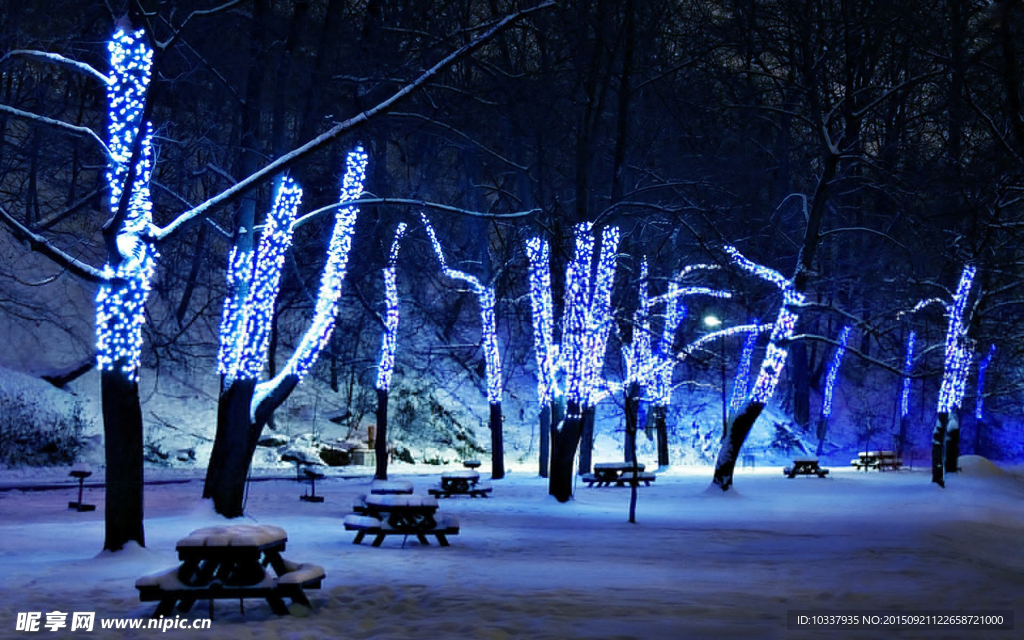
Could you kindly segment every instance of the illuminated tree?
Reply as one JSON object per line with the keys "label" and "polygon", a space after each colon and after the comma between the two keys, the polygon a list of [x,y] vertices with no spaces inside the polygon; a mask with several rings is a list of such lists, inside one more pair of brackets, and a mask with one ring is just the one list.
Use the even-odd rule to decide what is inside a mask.
{"label": "illuminated tree", "polygon": [[909,415],[911,383],[911,377],[913,370],[914,354],[916,339],[916,332],[911,330],[908,335],[905,354],[903,374],[901,382],[900,407],[900,425],[897,454],[901,457],[907,441],[907,434],[909,426]]}
{"label": "illuminated tree", "polygon": [[384,289],[386,310],[376,385],[378,403],[376,413],[375,456],[376,460],[375,479],[386,480],[388,463],[387,423],[388,395],[393,371],[399,321],[399,301],[397,285],[397,258],[401,241],[408,226],[403,222],[398,225],[391,247],[387,266],[383,271]]}
{"label": "illuminated tree", "polygon": [[933,430],[932,447],[932,481],[940,486],[945,487],[945,473],[958,470],[959,444],[960,431],[958,411],[962,403],[971,362],[971,350],[967,332],[969,320],[965,321],[964,314],[976,271],[974,265],[966,265],[963,270],[953,300],[946,306],[948,321],[944,357],[944,371],[939,393],[936,424]]}
{"label": "illuminated tree", "polygon": [[285,366],[274,378],[261,381],[284,253],[291,242],[293,223],[302,192],[290,179],[283,179],[262,234],[257,252],[232,251],[226,276],[234,292],[225,302],[222,324],[219,369],[222,376],[222,388],[218,406],[218,424],[204,487],[204,497],[213,499],[215,511],[228,517],[237,517],[243,514],[245,482],[260,435],[275,409],[285,401],[300,381],[309,373],[329,339],[335,324],[358,208],[350,203],[362,193],[367,161],[366,153],[360,147],[348,154],[344,178],[312,320]]}
{"label": "illuminated tree", "polygon": [[838,378],[838,372],[844,356],[851,331],[851,327],[845,326],[841,331],[839,338],[827,371],[821,410],[817,430],[818,441],[817,450],[817,455],[822,455],[827,431],[828,421],[832,411],[832,401],[834,389]]}
{"label": "illuminated tree", "polygon": [[500,479],[504,477],[503,430],[501,404],[503,382],[500,358],[496,336],[495,303],[495,288],[483,285],[478,278],[448,266],[442,248],[434,230],[426,216],[421,213],[421,218],[429,235],[433,248],[442,270],[447,277],[466,282],[477,296],[481,315],[481,337],[485,366],[486,387],[489,406],[489,423],[491,435],[492,455],[492,479]]}
{"label": "illuminated tree", "polygon": [[539,473],[541,477],[549,477],[549,455],[551,436],[551,424],[561,422],[561,415],[553,415],[554,398],[561,395],[557,382],[559,349],[553,335],[554,326],[550,271],[550,250],[547,242],[538,236],[527,240],[526,249],[529,262],[529,278],[534,348],[536,359],[537,392],[539,409],[538,415],[540,436]]}

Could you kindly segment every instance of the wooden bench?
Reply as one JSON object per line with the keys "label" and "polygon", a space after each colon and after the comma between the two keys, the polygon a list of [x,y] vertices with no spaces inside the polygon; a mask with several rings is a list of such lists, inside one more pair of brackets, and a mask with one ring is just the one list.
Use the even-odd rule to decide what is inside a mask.
{"label": "wooden bench", "polygon": [[344,518],[344,530],[357,532],[353,544],[360,544],[367,534],[375,536],[372,547],[380,547],[387,535],[415,535],[421,544],[430,545],[426,536],[433,535],[441,546],[450,546],[446,536],[458,534],[460,530],[458,520],[452,516],[445,515],[436,518],[431,525],[415,528],[391,526],[388,520],[369,515],[350,514]]}
{"label": "wooden bench", "polygon": [[450,471],[442,473],[440,484],[428,489],[429,494],[438,498],[447,498],[458,495],[464,495],[472,497],[486,497],[494,490],[489,484],[479,482],[479,473],[472,469]]}
{"label": "wooden bench", "polygon": [[304,592],[305,589],[320,589],[325,575],[323,568],[312,564],[297,564],[284,560],[288,571],[276,577],[267,572],[261,581],[250,585],[240,585],[224,584],[217,579],[204,586],[189,586],[179,579],[179,566],[159,573],[148,575],[138,579],[135,584],[142,602],[160,602],[152,617],[157,618],[170,615],[177,604],[180,612],[187,613],[197,600],[209,600],[210,616],[212,620],[213,599],[239,599],[240,603],[245,598],[265,598],[274,614],[287,615],[289,611],[282,598],[289,598],[293,604],[298,603],[310,607],[310,603]]}
{"label": "wooden bench", "polygon": [[899,470],[902,466],[902,461],[898,455],[893,451],[869,451],[865,452],[859,452],[857,459],[851,460],[851,464],[855,469],[867,471],[871,469],[875,469],[880,471],[893,470]]}
{"label": "wooden bench", "polygon": [[648,486],[657,479],[654,472],[637,472],[627,471],[619,475],[612,477],[592,473],[581,476],[582,481],[588,483],[588,486],[609,487],[613,485],[619,487],[630,486],[635,482],[639,486],[642,482],[644,486]]}
{"label": "wooden bench", "polygon": [[789,478],[794,478],[798,475],[816,475],[821,478],[827,477],[830,469],[820,468],[817,457],[806,457],[804,458],[797,458],[793,460],[792,465],[784,468],[783,473]]}

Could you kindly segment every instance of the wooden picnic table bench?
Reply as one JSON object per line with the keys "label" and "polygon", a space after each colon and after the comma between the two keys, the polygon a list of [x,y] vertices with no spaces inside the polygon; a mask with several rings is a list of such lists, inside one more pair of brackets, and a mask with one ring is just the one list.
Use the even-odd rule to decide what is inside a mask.
{"label": "wooden picnic table bench", "polygon": [[471,497],[486,497],[494,490],[490,485],[479,481],[480,476],[477,471],[470,469],[442,472],[440,484],[428,489],[428,494],[440,498],[446,498],[456,495],[467,495]]}
{"label": "wooden picnic table bench", "polygon": [[810,457],[795,458],[790,466],[784,468],[783,473],[789,478],[794,478],[798,475],[816,475],[821,478],[826,477],[829,473],[829,469],[819,467],[819,462],[817,457],[810,456]]}
{"label": "wooden picnic table bench", "polygon": [[654,473],[644,471],[645,467],[642,463],[635,465],[625,462],[617,463],[596,463],[593,467],[593,473],[585,474],[580,478],[589,485],[587,486],[608,487],[614,485],[619,487],[628,486],[635,482],[639,485],[641,481],[646,487],[657,478]]}
{"label": "wooden picnic table bench", "polygon": [[[240,599],[257,597],[266,599],[274,614],[285,615],[290,612],[283,599],[288,598],[294,603],[311,606],[303,590],[320,588],[325,575],[321,566],[291,562],[280,556],[288,537],[282,528],[266,525],[231,525],[222,527],[211,527],[195,530],[176,544],[180,566],[137,579],[136,584],[142,602],[158,601],[153,617],[169,616],[176,604],[181,612],[188,612],[197,600],[209,599],[210,617],[213,617],[213,599]],[[267,565],[273,569],[273,575],[266,570]]]}
{"label": "wooden picnic table bench", "polygon": [[875,451],[858,452],[858,458],[851,460],[851,466],[857,469],[862,469],[865,471],[872,469],[876,469],[880,471],[893,470],[899,470],[902,466],[902,461],[895,451],[883,451],[877,450]]}
{"label": "wooden picnic table bench", "polygon": [[354,505],[354,513],[345,517],[344,526],[346,530],[357,532],[353,544],[360,544],[367,534],[376,536],[371,546],[379,547],[388,535],[414,535],[423,545],[428,545],[427,535],[434,535],[441,546],[449,546],[447,536],[459,534],[458,520],[450,516],[436,516],[438,505],[434,497],[406,495],[378,495],[372,494],[364,497],[361,504]]}

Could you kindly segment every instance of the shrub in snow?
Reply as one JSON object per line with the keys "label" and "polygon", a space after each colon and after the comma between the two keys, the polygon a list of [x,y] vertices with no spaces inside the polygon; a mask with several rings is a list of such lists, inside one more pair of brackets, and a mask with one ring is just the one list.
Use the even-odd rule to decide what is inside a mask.
{"label": "shrub in snow", "polygon": [[81,404],[75,400],[64,413],[48,408],[29,398],[22,392],[11,395],[0,394],[0,464],[7,466],[48,466],[70,464],[74,462],[83,445],[82,434],[89,425],[84,417]]}

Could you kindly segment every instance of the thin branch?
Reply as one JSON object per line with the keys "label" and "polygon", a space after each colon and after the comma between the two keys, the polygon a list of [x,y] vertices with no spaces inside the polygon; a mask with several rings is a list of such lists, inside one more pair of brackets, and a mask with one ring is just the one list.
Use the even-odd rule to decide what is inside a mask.
{"label": "thin branch", "polygon": [[192,11],[174,31],[173,35],[165,41],[161,42],[154,39],[154,47],[163,50],[168,49],[176,40],[189,22],[195,17],[210,15],[224,11],[240,4],[242,0],[231,0],[219,6],[209,9]]}
{"label": "thin branch", "polygon": [[499,154],[495,151],[487,147],[480,142],[472,138],[461,130],[431,118],[415,113],[397,112],[390,115],[394,116],[421,120],[431,125],[445,130],[460,137],[481,150],[513,168],[523,172],[528,171],[528,167],[519,164]]}
{"label": "thin branch", "polygon": [[461,58],[477,49],[509,25],[538,10],[554,7],[556,3],[550,0],[539,5],[507,16],[493,25],[480,36],[452,52],[413,81],[385,100],[355,116],[337,124],[326,132],[265,166],[233,186],[181,215],[165,227],[152,226],[152,235],[156,241],[165,240],[198,217],[204,215],[213,207],[227,203],[271,176],[294,164],[322,146],[376,116],[387,111],[396,103],[423,85],[434,76]]}
{"label": "thin branch", "polygon": [[868,233],[878,235],[890,241],[897,246],[906,251],[909,249],[890,235],[880,231],[866,227],[842,227],[820,232],[820,236],[823,237],[833,234],[845,232],[852,232],[854,231]]}
{"label": "thin branch", "polygon": [[0,66],[9,58],[16,56],[34,57],[65,66],[84,73],[97,79],[106,87],[110,83],[110,79],[90,65],[63,56],[58,54],[35,50],[14,50],[9,52],[0,58]]}
{"label": "thin branch", "polygon": [[73,134],[91,138],[101,147],[104,153],[108,158],[112,158],[110,150],[100,137],[93,131],[87,127],[78,126],[29,112],[20,110],[6,105],[0,104],[0,112],[6,113],[60,129]]}
{"label": "thin branch", "polygon": [[363,206],[368,205],[399,205],[433,209],[473,217],[496,219],[511,219],[525,217],[542,212],[539,208],[526,211],[505,213],[497,213],[479,212],[421,200],[394,198],[372,198],[332,204],[313,211],[295,220],[292,226],[296,228],[323,214],[329,213],[339,208],[355,205]]}
{"label": "thin branch", "polygon": [[46,239],[27,228],[9,214],[6,209],[0,206],[0,220],[18,240],[27,242],[31,250],[42,254],[67,271],[89,282],[102,283],[108,280],[99,270],[73,257],[53,245]]}

